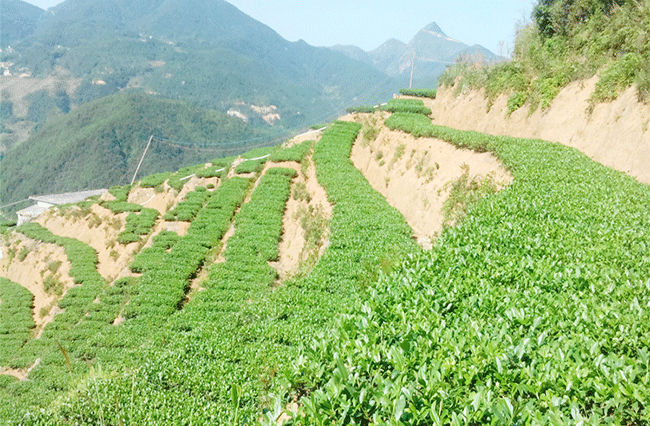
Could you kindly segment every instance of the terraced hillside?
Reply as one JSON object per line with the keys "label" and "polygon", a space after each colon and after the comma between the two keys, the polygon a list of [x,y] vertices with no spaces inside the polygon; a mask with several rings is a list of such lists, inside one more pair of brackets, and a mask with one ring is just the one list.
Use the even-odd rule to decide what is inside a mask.
{"label": "terraced hillside", "polygon": [[650,421],[650,340],[650,208],[650,188],[627,176],[595,163],[574,149],[544,141],[492,136],[434,126],[421,101],[391,101],[391,111],[355,113],[329,125],[315,141],[302,141],[144,178],[134,186],[114,187],[105,197],[61,209],[5,233],[0,286],[0,418],[8,424],[253,424],[644,424]]}

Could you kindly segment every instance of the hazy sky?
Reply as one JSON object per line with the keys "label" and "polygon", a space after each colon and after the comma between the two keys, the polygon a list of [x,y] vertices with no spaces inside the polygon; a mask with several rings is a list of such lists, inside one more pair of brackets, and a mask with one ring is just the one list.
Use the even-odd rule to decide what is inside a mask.
{"label": "hazy sky", "polygon": [[[503,41],[512,47],[516,25],[530,21],[530,13],[537,0],[503,0],[498,2],[483,0],[450,1],[432,0],[286,0],[275,2],[267,0],[230,0],[229,2],[253,18],[269,26],[289,41],[304,40],[313,46],[331,46],[337,44],[352,44],[367,50],[373,50],[391,37],[407,43],[421,28],[435,21],[447,35],[469,45],[480,44],[499,54],[499,41]],[[62,2],[61,0],[29,0],[28,2],[45,9]]]}

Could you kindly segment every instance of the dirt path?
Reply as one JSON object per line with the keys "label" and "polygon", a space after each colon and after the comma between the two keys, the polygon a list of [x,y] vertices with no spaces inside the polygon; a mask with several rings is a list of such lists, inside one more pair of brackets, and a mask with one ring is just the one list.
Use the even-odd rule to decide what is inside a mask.
{"label": "dirt path", "polygon": [[353,146],[351,157],[354,165],[365,175],[372,187],[386,197],[389,203],[402,213],[413,230],[414,236],[423,247],[427,248],[431,246],[432,240],[441,230],[444,216],[442,212],[443,203],[449,197],[449,183],[458,178],[464,173],[463,166],[468,166],[470,178],[491,175],[500,187],[507,185],[511,179],[509,174],[492,154],[459,149],[441,140],[430,138],[415,138],[409,134],[397,131],[390,131],[376,113],[371,121],[369,115],[359,114],[357,120],[375,122],[381,129],[375,140],[366,141],[361,134]]}
{"label": "dirt path", "polygon": [[561,143],[579,149],[591,158],[607,166],[626,173],[650,185],[650,106],[637,102],[635,87],[631,87],[621,94],[618,99],[610,103],[595,104],[591,115],[588,111],[589,104],[588,100],[596,85],[598,76],[587,80],[571,83],[561,91],[546,111],[537,110],[530,116],[527,104],[508,117],[506,113],[508,96],[503,95],[496,100],[488,112],[484,92],[471,92],[455,97],[452,88],[439,88],[437,99],[424,101],[432,109],[433,123],[463,130],[473,130],[490,134],[542,139]]}
{"label": "dirt path", "polygon": [[14,369],[10,368],[0,367],[0,374],[12,376],[19,380],[25,380],[31,371],[39,365],[41,361],[41,358],[38,358],[33,365],[26,369]]}

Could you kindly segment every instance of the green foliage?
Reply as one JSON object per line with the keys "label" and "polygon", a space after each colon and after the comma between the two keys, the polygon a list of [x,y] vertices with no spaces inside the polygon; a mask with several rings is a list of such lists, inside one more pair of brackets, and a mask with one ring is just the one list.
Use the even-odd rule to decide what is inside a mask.
{"label": "green foliage", "polygon": [[[427,116],[419,114],[400,113],[396,113],[385,121],[386,126],[393,130],[402,130],[407,132],[416,137],[435,137],[447,140],[445,130],[432,126],[431,120]],[[454,144],[463,148],[467,148],[479,152],[491,151],[490,139],[486,138],[478,138],[471,134],[454,139]]]}
{"label": "green foliage", "polygon": [[141,179],[140,184],[139,182],[140,187],[147,188],[154,188],[164,183],[173,173],[167,172],[165,173],[155,173],[145,177],[145,178]]}
{"label": "green foliage", "polygon": [[[133,318],[139,316],[164,316],[172,314],[181,306],[189,286],[189,280],[194,277],[198,269],[202,266],[209,250],[217,245],[230,226],[231,219],[237,209],[243,201],[249,181],[241,178],[232,178],[223,183],[209,199],[208,203],[199,213],[191,224],[186,235],[173,244],[170,251],[164,254],[160,263],[157,268],[144,267],[144,274],[137,288],[137,293],[128,306],[125,312],[126,318]],[[196,193],[206,195],[206,191],[200,191]]]}
{"label": "green foliage", "polygon": [[357,304],[351,314],[339,317],[336,327],[307,346],[287,379],[292,383],[292,396],[308,395],[302,398],[293,424],[325,424],[333,420],[345,424],[644,424],[650,421],[648,376],[650,323],[650,264],[648,257],[650,214],[643,206],[650,202],[650,188],[627,176],[596,163],[574,149],[552,143],[458,131],[429,124],[429,133],[458,146],[489,147],[514,174],[514,184],[472,206],[460,226],[446,230],[431,251],[408,259],[394,274],[382,277]]}
{"label": "green foliage", "polygon": [[297,144],[287,148],[284,148],[274,151],[269,158],[269,161],[278,162],[289,161],[298,162],[302,162],[303,160],[311,150],[316,142],[312,141],[304,141],[304,142]]}
{"label": "green foliage", "polygon": [[9,229],[13,227],[17,224],[16,220],[12,220],[0,220],[0,233],[4,233],[5,232]]}
{"label": "green foliage", "polygon": [[522,107],[526,100],[527,94],[523,92],[514,92],[509,98],[507,104],[507,111],[508,115]]}
{"label": "green foliage", "polygon": [[[334,123],[315,147],[315,160],[319,182],[324,185],[334,205],[329,245],[318,263],[308,275],[278,287],[275,283],[277,274],[267,261],[277,257],[277,245],[282,233],[282,219],[294,169],[271,169],[262,177],[249,202],[237,213],[235,234],[228,240],[224,263],[211,264],[203,289],[186,298],[190,280],[230,227],[232,218],[245,197],[251,181],[235,177],[222,183],[181,239],[168,232],[155,239],[153,247],[165,253],[152,255],[140,264],[145,274],[134,284],[118,281],[104,291],[62,343],[71,358],[72,374],[67,371],[61,350],[52,351],[27,382],[12,383],[0,396],[19,408],[1,413],[11,419],[33,418],[33,424],[101,424],[100,412],[106,424],[164,424],[203,423],[209,418],[220,424],[239,421],[256,422],[278,411],[267,396],[280,389],[281,371],[294,364],[299,346],[327,328],[335,315],[349,307],[378,275],[378,271],[418,249],[402,216],[379,195],[349,160],[350,150],[361,126],[351,123]],[[117,327],[108,322],[121,311],[126,321]],[[157,409],[151,410],[151,401],[156,401]],[[146,248],[135,259],[143,258]],[[34,346],[31,353],[41,355]]]}
{"label": "green foliage", "polygon": [[0,101],[0,117],[3,121],[4,122],[9,121],[12,117],[13,119],[13,102],[4,99]]}
{"label": "green foliage", "polygon": [[591,19],[594,15],[597,16],[609,15],[612,11],[615,5],[621,6],[627,3],[635,3],[625,0],[614,1],[612,0],[540,0],[533,10],[532,14],[535,20],[537,27],[542,35],[549,38],[558,35],[558,36],[567,35],[574,31],[574,27]]}
{"label": "green foliage", "polygon": [[385,106],[382,106],[382,110],[394,113],[397,112],[422,114],[427,115],[431,115],[431,110],[424,106],[423,100],[415,99],[390,99]]}
{"label": "green foliage", "polygon": [[70,98],[68,94],[65,90],[58,90],[55,95],[54,102],[56,106],[61,112],[65,114],[70,111]]}
{"label": "green foliage", "polygon": [[228,168],[232,165],[233,161],[237,158],[235,156],[231,156],[229,157],[217,158],[212,160],[211,162],[213,166],[218,167]]}
{"label": "green foliage", "polygon": [[189,222],[193,220],[199,211],[201,210],[208,200],[210,196],[205,187],[196,187],[194,191],[189,192],[185,197],[185,200],[181,202],[171,210],[164,215],[164,219],[168,221],[185,221]]}
{"label": "green foliage", "polygon": [[345,110],[349,113],[373,113],[379,109],[375,106],[365,105],[359,105],[361,106],[350,107]]}
{"label": "green foliage", "polygon": [[[63,192],[112,186],[131,178],[152,133],[175,142],[153,141],[140,168],[139,177],[156,173],[177,171],[183,167],[206,162],[217,156],[245,151],[247,144],[258,144],[261,137],[264,141],[268,131],[253,127],[224,113],[197,108],[184,102],[165,100],[152,96],[125,92],[82,105],[65,114],[43,123],[27,142],[5,153],[0,170],[0,196],[5,204],[24,199],[33,194]],[[231,142],[240,140],[244,141],[239,147]]]}
{"label": "green foliage", "polygon": [[176,244],[180,238],[177,233],[165,230],[160,232],[160,233],[153,237],[153,243],[151,247],[145,248],[136,255],[129,266],[130,270],[135,273],[143,273],[146,269],[151,268],[159,267],[164,258],[164,254]]}
{"label": "green foliage", "polygon": [[127,244],[133,242],[140,241],[142,235],[146,235],[150,233],[152,228],[160,214],[156,209],[144,208],[138,213],[132,212],[127,216],[125,230],[118,234],[117,241],[122,244]]}
{"label": "green foliage", "polygon": [[597,102],[610,101],[616,99],[620,90],[624,89],[630,86],[635,82],[637,74],[644,68],[643,65],[647,65],[648,61],[638,54],[634,53],[627,53],[618,60],[611,63],[610,66],[603,71],[594,91],[591,97],[591,102]]}
{"label": "green foliage", "polygon": [[575,80],[590,78],[600,71],[601,78],[591,99],[592,103],[612,100],[624,89],[636,82],[639,99],[645,102],[648,82],[645,64],[650,60],[650,31],[650,3],[646,1],[632,1],[614,2],[607,0],[540,0],[534,10],[535,24],[519,29],[512,60],[508,62],[477,68],[460,63],[449,67],[439,79],[440,84],[450,87],[456,84],[455,93],[459,94],[468,89],[478,90],[485,87],[489,107],[500,94],[510,95],[508,113],[528,102],[532,111],[539,107],[546,109],[564,86]]}
{"label": "green foliage", "polygon": [[[329,201],[334,205],[334,214],[330,226],[338,231],[331,236],[329,253],[322,258],[312,276],[325,272],[327,267],[332,267],[340,274],[338,283],[327,284],[350,288],[352,281],[358,285],[358,280],[368,273],[367,268],[376,269],[377,259],[398,259],[415,247],[410,239],[411,230],[399,212],[388,205],[384,197],[373,189],[362,174],[354,167],[349,159],[351,148],[361,128],[361,124],[337,121],[325,131],[319,143],[315,146],[313,158],[317,168],[317,176],[319,181],[326,189]],[[337,257],[339,263],[336,267],[332,263]]]}
{"label": "green foliage", "polygon": [[[65,312],[55,316],[54,321],[46,325],[39,339],[29,340],[19,351],[15,352],[11,358],[10,367],[25,368],[34,363],[37,358],[41,358],[41,366],[39,371],[44,379],[40,385],[52,389],[70,389],[71,383],[67,380],[61,380],[65,376],[66,363],[57,347],[71,347],[77,339],[86,339],[88,335],[78,335],[85,329],[78,324],[82,320],[87,321],[89,311],[95,307],[94,301],[102,291],[106,283],[96,269],[98,261],[97,253],[93,248],[82,242],[73,238],[57,236],[37,223],[31,222],[19,226],[16,230],[33,239],[63,247],[71,265],[69,273],[76,286],[68,290],[64,296],[59,300],[58,305]],[[72,357],[76,368],[81,361],[87,355],[72,353]],[[46,398],[46,394],[40,394],[39,398]]]}
{"label": "green foliage", "polygon": [[52,116],[56,108],[55,102],[46,89],[42,89],[31,93],[24,98],[28,103],[27,118],[35,123],[42,123],[50,116]]}
{"label": "green foliage", "polygon": [[169,186],[178,191],[180,191],[184,185],[193,175],[195,175],[204,168],[204,164],[196,164],[198,165],[189,166],[181,169],[170,177],[168,183]]}
{"label": "green foliage", "polygon": [[483,179],[477,176],[473,178],[469,178],[469,167],[465,164],[461,167],[463,171],[462,175],[450,183],[450,192],[448,198],[443,202],[442,212],[444,217],[442,226],[447,227],[459,224],[466,215],[469,207],[477,202],[485,196],[496,192],[497,188],[491,176],[487,176]]}
{"label": "green foliage", "polygon": [[[382,98],[393,92],[393,81],[370,65],[355,61],[329,49],[316,48],[303,43],[290,43],[268,28],[225,3],[199,0],[185,8],[176,3],[145,2],[137,5],[131,0],[118,0],[110,5],[76,2],[38,20],[38,29],[33,36],[22,39],[13,57],[16,69],[26,67],[40,77],[57,69],[64,69],[83,81],[74,94],[70,94],[78,105],[127,90],[154,92],[168,99],[181,99],[198,106],[224,111],[233,106],[249,114],[249,122],[259,129],[269,129],[268,124],[254,112],[252,105],[277,106],[282,119],[274,124],[275,130],[299,128],[344,107],[356,98]],[[21,18],[20,27],[28,26]],[[106,84],[94,84],[99,80]]]}
{"label": "green foliage", "polygon": [[435,99],[437,91],[436,89],[410,89],[404,88],[400,90],[400,94],[407,96],[421,97]]}
{"label": "green foliage", "polygon": [[247,159],[235,167],[234,172],[237,174],[260,173],[269,158],[268,154],[261,157]]}
{"label": "green foliage", "polygon": [[376,140],[381,130],[381,128],[377,124],[375,119],[371,117],[371,119],[363,124],[362,133],[362,140],[365,147],[369,142]]}
{"label": "green foliage", "polygon": [[17,258],[19,262],[21,262],[25,260],[30,251],[28,247],[24,245],[18,254]]}
{"label": "green foliage", "polygon": [[0,278],[0,316],[0,365],[4,366],[8,365],[10,360],[30,337],[31,330],[35,325],[32,316],[33,294],[20,285],[4,278]]}
{"label": "green foliage", "polygon": [[106,201],[101,204],[104,207],[112,211],[113,213],[118,214],[126,212],[139,212],[144,208],[138,204],[121,201],[113,200],[115,201]]}
{"label": "green foliage", "polygon": [[197,170],[196,176],[200,178],[208,178],[221,177],[227,173],[229,167],[217,166],[211,166],[198,171]]}
{"label": "green foliage", "polygon": [[130,185],[126,185],[122,186],[113,186],[109,188],[108,192],[115,197],[115,202],[126,202],[128,198],[128,195],[132,188],[132,186]]}

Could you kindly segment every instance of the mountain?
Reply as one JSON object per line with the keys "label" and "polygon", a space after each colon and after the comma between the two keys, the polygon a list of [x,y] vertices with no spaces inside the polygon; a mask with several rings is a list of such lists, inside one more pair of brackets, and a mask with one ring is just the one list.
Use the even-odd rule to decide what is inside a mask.
{"label": "mountain", "polygon": [[332,50],[343,53],[351,58],[368,64],[373,65],[373,58],[369,53],[358,47],[353,45],[336,45],[329,48]]}
{"label": "mountain", "polygon": [[356,46],[335,46],[330,49],[346,54],[351,58],[371,64],[377,69],[394,78],[403,85],[409,85],[411,66],[414,59],[414,85],[421,87],[437,87],[437,76],[441,74],[447,66],[454,63],[459,55],[472,56],[478,49],[486,61],[496,60],[498,56],[479,45],[469,46],[446,35],[434,21],[420,30],[407,44],[395,39],[390,39],[374,50],[366,52]]}
{"label": "mountain", "polygon": [[[295,132],[317,122],[329,121],[351,105],[377,102],[395,91],[398,83],[371,65],[354,60],[339,52],[311,46],[303,41],[289,42],[267,26],[253,19],[224,0],[68,0],[46,11],[35,10],[19,0],[2,0],[4,20],[6,3],[12,7],[11,22],[30,22],[24,31],[11,30],[12,49],[4,49],[0,55],[4,76],[2,108],[3,114],[2,140],[12,142],[3,146],[2,174],[13,170],[22,178],[15,182],[9,177],[3,180],[2,201],[12,202],[21,197],[41,192],[76,190],[92,183],[98,186],[113,184],[121,175],[118,171],[106,174],[104,182],[84,178],[77,181],[56,175],[78,168],[67,164],[74,158],[85,158],[83,177],[105,166],[104,155],[123,169],[133,162],[129,152],[139,152],[148,137],[150,122],[169,123],[158,134],[163,138],[201,141],[200,132],[183,133],[185,123],[201,123],[206,110],[220,118],[213,123],[210,131],[240,141],[252,135],[268,142]],[[167,116],[168,108],[150,108],[160,116],[148,116],[148,122],[137,122],[123,109],[108,107],[118,101],[114,99],[88,107],[97,114],[94,119],[83,105],[120,93],[128,93],[147,108],[166,99],[186,102],[186,121],[180,122]],[[100,142],[113,133],[113,128],[129,128],[140,137],[110,136],[121,148],[113,157],[109,146],[96,150],[94,139],[89,139],[87,126],[96,122],[109,126],[94,134]],[[16,160],[49,144],[55,145],[51,151],[61,154],[38,157],[24,170],[15,169]],[[179,161],[152,156],[149,173],[180,167],[187,155],[178,151]],[[233,121],[238,121],[242,130],[232,133]],[[89,116],[83,120],[73,114],[77,110]],[[84,146],[99,155],[80,152]],[[16,89],[20,87],[33,87],[33,91]],[[48,178],[40,178],[44,169]],[[74,140],[78,148],[70,148]]]}
{"label": "mountain", "polygon": [[29,36],[36,30],[38,21],[46,11],[20,0],[0,0],[0,46],[4,47],[10,45],[15,41],[23,39]]}
{"label": "mountain", "polygon": [[140,93],[120,93],[87,103],[56,120],[48,121],[27,141],[7,153],[1,161],[0,176],[0,198],[4,201],[17,201],[36,194],[92,189],[122,183],[128,183],[151,135],[181,142],[164,143],[160,142],[153,143],[140,169],[140,175],[175,170],[184,166],[238,153],[247,148],[269,141],[269,134],[224,113],[194,107],[186,102],[166,100]]}
{"label": "mountain", "polygon": [[388,41],[369,53],[373,60],[373,64],[375,67],[388,73],[392,65],[398,57],[401,57],[407,49],[407,45],[404,43],[396,39],[389,39]]}
{"label": "mountain", "polygon": [[102,87],[92,87],[81,95],[70,94],[78,104],[128,88],[132,88],[169,98],[187,100],[198,106],[224,111],[255,106],[261,108],[276,107],[280,118],[273,124],[277,127],[292,128],[306,125],[343,110],[358,98],[373,100],[382,98],[393,91],[395,83],[379,70],[326,48],[316,48],[302,41],[289,42],[265,25],[246,15],[224,0],[114,0],[98,2],[91,0],[67,0],[45,13],[38,22],[36,29],[19,41],[12,52],[3,52],[3,61],[14,63],[13,70],[28,68],[33,76],[45,77],[62,68],[85,81],[84,88],[99,81]]}

